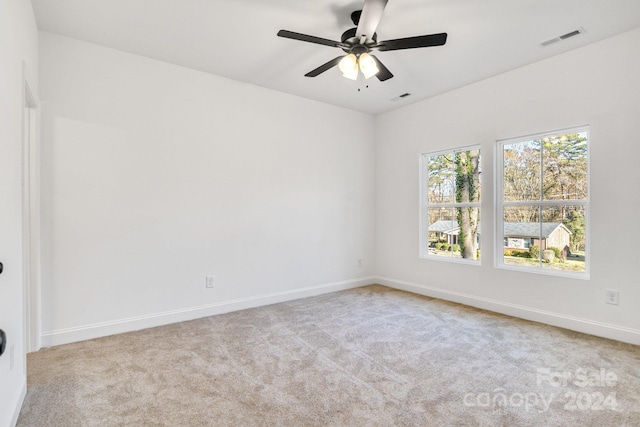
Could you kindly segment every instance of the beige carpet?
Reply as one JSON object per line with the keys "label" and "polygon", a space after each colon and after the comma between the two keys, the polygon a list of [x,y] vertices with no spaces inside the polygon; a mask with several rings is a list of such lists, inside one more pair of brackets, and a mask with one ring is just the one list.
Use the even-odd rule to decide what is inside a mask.
{"label": "beige carpet", "polygon": [[28,356],[28,394],[19,419],[18,426],[501,426],[640,426],[640,348],[377,286],[361,288],[167,326],[51,348]]}

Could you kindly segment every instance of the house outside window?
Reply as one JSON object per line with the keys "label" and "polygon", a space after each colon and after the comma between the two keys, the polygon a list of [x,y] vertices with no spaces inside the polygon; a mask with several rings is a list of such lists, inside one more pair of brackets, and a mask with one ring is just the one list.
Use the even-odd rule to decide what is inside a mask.
{"label": "house outside window", "polygon": [[432,153],[421,154],[420,192],[421,208],[420,233],[420,256],[424,258],[480,264],[480,246],[481,160],[480,147],[475,146]]}
{"label": "house outside window", "polygon": [[588,165],[588,129],[583,127],[498,142],[496,171],[496,205],[496,241],[503,244],[496,246],[496,263],[498,267],[565,276],[588,278],[588,218],[589,200]]}

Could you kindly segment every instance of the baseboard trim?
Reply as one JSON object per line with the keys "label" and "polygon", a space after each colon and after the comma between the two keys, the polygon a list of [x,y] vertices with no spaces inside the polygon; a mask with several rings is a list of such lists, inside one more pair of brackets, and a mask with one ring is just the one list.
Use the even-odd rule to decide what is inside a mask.
{"label": "baseboard trim", "polygon": [[26,397],[27,389],[27,383],[25,377],[22,384],[20,393],[14,409],[12,418],[10,426],[16,426],[24,401]]}
{"label": "baseboard trim", "polygon": [[111,321],[92,324],[71,328],[48,331],[41,334],[41,344],[43,348],[128,332],[211,316],[245,309],[252,308],[314,296],[337,291],[355,288],[375,283],[376,277],[365,277],[356,279],[308,287],[232,300],[222,301],[217,303],[194,307]]}
{"label": "baseboard trim", "polygon": [[[401,290],[458,303],[511,316],[632,344],[640,345],[640,330],[633,329],[547,311],[463,293],[385,277],[371,276],[356,279],[239,299],[224,301],[218,303],[111,321],[45,332],[41,336],[41,343],[43,348],[160,326],[220,314],[304,298],[342,290],[355,288],[375,283]],[[17,410],[19,415],[21,403]]]}
{"label": "baseboard trim", "polygon": [[547,311],[472,295],[419,284],[382,277],[377,277],[377,283],[393,288],[458,303],[515,317],[559,327],[575,331],[637,345],[640,345],[640,330],[632,329],[590,320]]}

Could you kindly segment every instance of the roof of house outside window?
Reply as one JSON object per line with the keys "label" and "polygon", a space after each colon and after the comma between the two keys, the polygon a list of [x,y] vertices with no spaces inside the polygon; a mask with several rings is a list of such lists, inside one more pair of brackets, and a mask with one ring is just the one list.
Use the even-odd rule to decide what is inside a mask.
{"label": "roof of house outside window", "polygon": [[504,237],[524,237],[539,238],[537,237],[547,238],[559,227],[563,228],[570,234],[571,234],[570,230],[560,222],[545,222],[541,223],[531,222],[504,222]]}
{"label": "roof of house outside window", "polygon": [[458,222],[453,220],[438,220],[429,226],[429,231],[436,232],[450,233],[455,231],[456,233],[459,228]]}
{"label": "roof of house outside window", "polygon": [[[537,237],[547,238],[559,227],[564,228],[570,235],[571,232],[565,225],[559,222],[542,222],[540,228],[540,223],[532,222],[504,222],[504,237],[524,237],[539,238]],[[458,222],[454,220],[438,220],[429,226],[429,232],[440,232],[448,234],[454,234],[458,232],[459,228]]]}

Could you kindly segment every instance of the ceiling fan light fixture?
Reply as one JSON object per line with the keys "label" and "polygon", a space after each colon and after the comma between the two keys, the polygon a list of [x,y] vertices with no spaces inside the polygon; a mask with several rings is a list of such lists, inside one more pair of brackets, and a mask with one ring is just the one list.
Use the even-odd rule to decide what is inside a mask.
{"label": "ceiling fan light fixture", "polygon": [[359,66],[361,71],[367,80],[368,79],[377,74],[379,70],[374,59],[368,53],[364,52],[360,56],[358,60]]}
{"label": "ceiling fan light fixture", "polygon": [[357,59],[355,55],[351,53],[342,58],[338,64],[340,71],[344,73],[346,70],[350,70],[354,68],[357,64]]}
{"label": "ceiling fan light fixture", "polygon": [[353,80],[357,80],[358,68],[358,61],[355,55],[351,53],[342,58],[342,59],[339,63],[339,68],[343,74],[344,77]]}
{"label": "ceiling fan light fixture", "polygon": [[357,65],[352,69],[348,69],[343,72],[343,77],[344,77],[351,80],[357,80],[358,74],[358,69]]}

